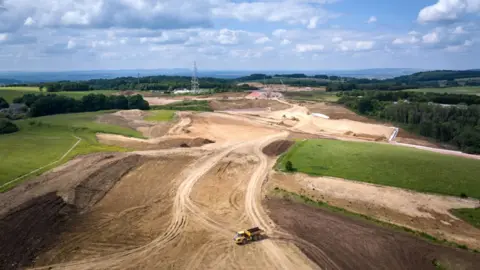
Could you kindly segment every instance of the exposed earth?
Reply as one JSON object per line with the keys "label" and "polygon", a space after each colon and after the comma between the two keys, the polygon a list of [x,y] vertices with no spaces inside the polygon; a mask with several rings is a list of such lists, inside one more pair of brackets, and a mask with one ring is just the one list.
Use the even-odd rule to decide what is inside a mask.
{"label": "exposed earth", "polygon": [[[406,234],[276,198],[269,198],[269,191],[276,185],[301,193],[309,190],[308,194],[340,206],[398,224],[440,234],[446,238],[476,247],[480,238],[478,230],[448,214],[448,207],[475,207],[479,201],[445,199],[439,196],[411,193],[407,196],[400,190],[390,190],[384,197],[379,189],[359,182],[357,186],[338,180],[318,184],[330,187],[317,192],[317,182],[326,180],[305,178],[301,175],[285,176],[272,171],[276,158],[290,147],[292,139],[323,138],[363,141],[386,141],[394,131],[393,127],[344,119],[325,119],[313,116],[307,108],[282,101],[270,101],[212,113],[177,113],[173,123],[144,122],[145,113],[140,111],[124,111],[101,117],[97,120],[140,130],[147,139],[131,138],[108,134],[96,134],[101,143],[120,145],[138,150],[130,153],[96,154],[79,157],[37,178],[0,195],[0,269],[15,269],[25,267],[40,269],[386,269],[435,269],[435,262],[458,269],[480,269],[480,254],[433,244]],[[256,226],[266,231],[267,239],[242,246],[235,245],[232,240],[234,232]],[[412,222],[401,217],[413,217],[418,223]],[[365,198],[375,198],[367,205]]]}

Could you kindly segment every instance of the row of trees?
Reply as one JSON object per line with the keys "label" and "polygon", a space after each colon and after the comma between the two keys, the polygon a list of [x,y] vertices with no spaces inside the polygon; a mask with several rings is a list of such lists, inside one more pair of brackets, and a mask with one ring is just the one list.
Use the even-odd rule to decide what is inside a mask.
{"label": "row of trees", "polygon": [[397,101],[420,102],[427,103],[429,102],[441,104],[452,104],[450,105],[458,104],[467,105],[480,104],[480,96],[464,94],[435,93],[410,92],[408,91],[390,91],[386,92],[378,91],[352,91],[350,92],[345,92],[337,94],[338,96],[343,97],[367,97],[381,101]]}
{"label": "row of trees", "polygon": [[87,83],[83,82],[76,82],[62,81],[60,82],[43,84],[39,86],[40,90],[41,91],[45,89],[48,92],[72,91],[89,91],[94,89]]}
{"label": "row of trees", "polygon": [[116,109],[135,109],[148,110],[150,105],[146,102],[141,95],[136,95],[127,97],[123,96],[106,96],[102,94],[90,94],[83,97],[79,100],[64,96],[52,94],[42,95],[44,94],[27,94],[22,97],[16,99],[15,103],[25,103],[30,108],[29,112],[29,116],[34,117],[57,114],[93,111]]}
{"label": "row of trees", "polygon": [[376,98],[376,96],[371,95],[362,97],[350,96],[344,96],[338,101],[361,114],[372,116],[400,124],[408,129],[421,135],[435,139],[442,142],[448,143],[457,147],[461,150],[468,153],[480,154],[480,105],[460,106],[444,106],[433,104],[414,102],[400,102],[394,103],[390,101],[383,101]]}

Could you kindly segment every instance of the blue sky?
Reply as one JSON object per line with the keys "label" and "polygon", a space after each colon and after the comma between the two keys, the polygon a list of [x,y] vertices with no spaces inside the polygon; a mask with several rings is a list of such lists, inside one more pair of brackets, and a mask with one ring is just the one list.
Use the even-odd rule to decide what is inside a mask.
{"label": "blue sky", "polygon": [[360,69],[367,68],[393,68],[456,69],[480,68],[480,0],[264,0],[260,1],[242,0],[0,0],[0,70],[56,70],[188,68],[195,59],[201,69],[234,70],[246,69],[253,70],[271,69],[298,70]]}

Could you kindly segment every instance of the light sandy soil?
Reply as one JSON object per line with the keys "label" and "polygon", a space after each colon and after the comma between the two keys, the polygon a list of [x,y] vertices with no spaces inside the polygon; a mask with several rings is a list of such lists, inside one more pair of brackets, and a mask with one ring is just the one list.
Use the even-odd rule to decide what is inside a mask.
{"label": "light sandy soil", "polygon": [[[320,269],[319,265],[300,251],[306,249],[332,269],[339,269],[339,262],[327,255],[323,250],[280,227],[272,220],[261,204],[267,186],[283,180],[270,174],[276,158],[264,154],[263,150],[272,143],[290,138],[306,138],[310,136],[331,136],[335,138],[359,140],[363,137],[343,134],[345,130],[376,137],[388,135],[389,127],[354,122],[322,121],[310,115],[307,108],[278,101],[291,107],[281,111],[260,111],[255,114],[242,112],[224,113],[179,113],[176,122],[167,129],[163,136],[144,140],[108,134],[97,134],[102,143],[118,144],[146,151],[116,154],[98,154],[80,157],[32,181],[24,183],[8,192],[0,194],[0,231],[7,232],[0,234],[0,269],[15,269],[31,265],[39,269]],[[465,201],[445,201],[429,195],[385,192],[366,187],[352,187],[349,182],[330,182],[331,188],[324,194],[330,202],[339,202],[339,206],[349,207],[347,202],[356,200],[359,209],[351,208],[396,223],[403,224],[409,220],[408,226],[438,233],[465,242],[461,237],[471,236],[479,240],[478,233],[445,212],[449,206],[473,206]],[[238,247],[231,241],[235,231],[249,228],[257,225],[266,231],[267,239]],[[128,124],[142,122],[143,112],[129,111],[114,114]],[[285,179],[292,189],[309,189],[300,179]],[[358,193],[367,198],[379,197],[365,203],[360,196],[346,199],[344,193]],[[437,218],[451,225],[439,225]],[[178,141],[190,145],[178,147]],[[215,143],[202,144],[204,139]],[[281,125],[282,120],[292,126]],[[426,207],[418,211],[416,205]],[[360,238],[354,245],[362,244]]]}
{"label": "light sandy soil", "polygon": [[397,188],[376,185],[360,182],[329,177],[312,177],[302,174],[295,174],[271,173],[269,184],[271,188],[278,187],[305,195],[351,211],[374,217],[383,221],[426,232],[439,238],[464,244],[473,248],[480,248],[480,230],[457,218],[448,211],[451,209],[480,207],[480,201],[472,199],[464,199],[453,197],[421,193]]}

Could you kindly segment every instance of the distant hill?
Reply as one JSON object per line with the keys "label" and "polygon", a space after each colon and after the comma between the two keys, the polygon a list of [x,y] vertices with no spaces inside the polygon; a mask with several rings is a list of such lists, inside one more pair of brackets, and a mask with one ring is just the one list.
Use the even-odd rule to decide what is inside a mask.
{"label": "distant hill", "polygon": [[420,72],[405,76],[396,77],[395,80],[400,81],[420,81],[418,82],[427,81],[450,80],[464,79],[473,78],[480,78],[480,70],[462,70],[458,71],[452,70],[435,70],[437,71],[432,71]]}
{"label": "distant hill", "polygon": [[17,84],[21,83],[21,81],[13,79],[1,78],[0,79],[0,84]]}

